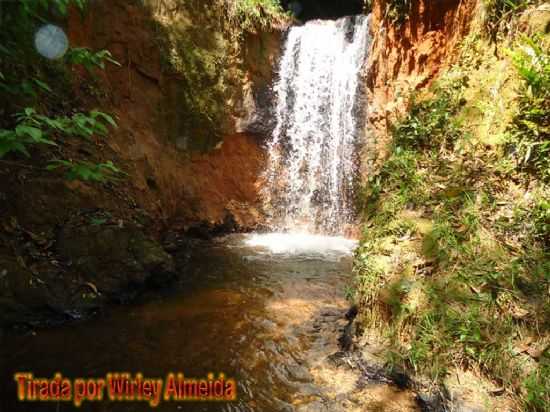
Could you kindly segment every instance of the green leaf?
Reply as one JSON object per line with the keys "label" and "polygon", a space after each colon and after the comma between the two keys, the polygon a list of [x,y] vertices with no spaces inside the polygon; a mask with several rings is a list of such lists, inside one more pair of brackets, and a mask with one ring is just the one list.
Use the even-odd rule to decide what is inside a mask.
{"label": "green leaf", "polygon": [[4,157],[7,153],[12,152],[19,152],[23,154],[27,157],[31,157],[25,146],[22,142],[15,140],[3,140],[5,141],[0,140],[0,158]]}
{"label": "green leaf", "polygon": [[41,88],[46,91],[51,92],[52,92],[52,89],[45,83],[38,79],[34,78],[33,77],[33,81]]}
{"label": "green leaf", "polygon": [[74,2],[76,5],[80,10],[80,11],[84,11],[84,10],[86,6],[86,0],[74,0]]}
{"label": "green leaf", "polygon": [[105,60],[120,67],[121,65],[120,63],[113,58],[111,53],[107,50],[102,50],[96,54],[99,59]]}
{"label": "green leaf", "polygon": [[45,168],[50,171],[53,170],[55,170],[62,167],[70,167],[72,166],[72,162],[64,160],[53,160],[49,162],[51,163]]}
{"label": "green leaf", "polygon": [[108,123],[115,128],[119,127],[118,126],[114,119],[109,115],[103,112],[95,110],[94,110],[90,112],[90,116],[95,119],[99,117]]}
{"label": "green leaf", "polygon": [[92,226],[93,225],[96,226],[100,226],[106,223],[107,221],[107,219],[103,218],[92,218],[90,222]]}
{"label": "green leaf", "polygon": [[113,172],[118,173],[122,173],[122,171],[113,164],[112,161],[108,161],[100,165],[102,168],[107,169]]}
{"label": "green leaf", "polygon": [[114,179],[113,173],[124,173],[115,167],[111,161],[99,164],[96,164],[84,161],[79,161],[55,160],[50,162],[47,168],[49,170],[55,170],[61,168],[66,169],[66,178],[70,180],[78,180],[103,182],[110,179]]}
{"label": "green leaf", "polygon": [[37,97],[37,95],[32,85],[33,84],[26,80],[22,82],[20,86],[23,93],[28,95],[32,97]]}
{"label": "green leaf", "polygon": [[89,126],[91,124],[90,119],[83,114],[79,113],[72,117],[72,120],[75,126],[73,131],[78,135],[86,138],[90,138],[94,134],[94,130]]}
{"label": "green leaf", "polygon": [[96,132],[104,136],[107,135],[108,131],[108,129],[102,124],[98,122],[97,121],[94,125]]}
{"label": "green leaf", "polygon": [[52,129],[60,131],[64,131],[66,127],[66,123],[63,118],[53,118],[53,119],[46,116],[45,116],[40,115],[36,117],[43,123]]}
{"label": "green leaf", "polygon": [[30,116],[34,116],[32,115],[36,114],[36,110],[34,108],[28,107],[24,109],[24,111],[25,115]]}
{"label": "green leaf", "polygon": [[26,136],[30,138],[34,143],[49,144],[47,145],[58,146],[55,142],[44,137],[44,135],[41,129],[34,127],[21,124],[16,127],[15,132],[18,137],[22,137]]}
{"label": "green leaf", "polygon": [[37,142],[41,140],[42,138],[42,130],[39,129],[34,127],[19,124],[15,129],[17,136],[21,137],[26,136],[30,136],[33,141]]}
{"label": "green leaf", "polygon": [[67,13],[67,4],[65,0],[54,0],[54,4],[55,4],[59,11],[62,15],[66,15]]}
{"label": "green leaf", "polygon": [[120,66],[120,63],[113,59],[111,53],[107,50],[101,50],[97,52],[93,52],[88,48],[82,47],[77,48],[71,48],[66,55],[66,59],[69,64],[76,64],[83,65],[88,72],[92,72],[94,68],[99,67],[97,68],[105,69],[104,61],[107,61],[113,64]]}

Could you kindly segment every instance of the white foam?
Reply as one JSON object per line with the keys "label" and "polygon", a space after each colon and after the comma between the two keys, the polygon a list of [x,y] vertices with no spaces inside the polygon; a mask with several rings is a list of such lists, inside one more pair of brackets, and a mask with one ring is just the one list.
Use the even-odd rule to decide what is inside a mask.
{"label": "white foam", "polygon": [[351,255],[357,245],[357,241],[343,237],[324,236],[305,233],[267,233],[265,234],[253,234],[247,235],[244,242],[247,246],[254,247],[259,247],[267,249],[274,254],[301,255],[308,255],[312,254],[319,255],[335,254],[340,255]]}

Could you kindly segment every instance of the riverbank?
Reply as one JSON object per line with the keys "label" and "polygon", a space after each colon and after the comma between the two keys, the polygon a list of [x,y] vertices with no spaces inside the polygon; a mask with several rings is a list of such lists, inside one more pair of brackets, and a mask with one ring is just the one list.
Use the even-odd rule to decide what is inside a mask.
{"label": "riverbank", "polygon": [[[548,183],[548,26],[550,11],[543,5],[516,13],[499,29],[496,44],[484,33],[484,21],[480,16],[462,45],[459,61],[441,75],[430,89],[415,94],[404,117],[394,125],[392,153],[379,174],[365,184],[363,195],[364,228],[362,241],[355,258],[356,278],[354,296],[360,307],[358,334],[364,333],[363,345],[379,341],[388,368],[401,368],[449,387],[454,379],[471,376],[477,399],[474,403],[483,410],[508,410],[503,408],[542,411],[548,408],[550,383],[549,342],[549,217],[550,193]],[[513,402],[506,407],[505,397]]]}

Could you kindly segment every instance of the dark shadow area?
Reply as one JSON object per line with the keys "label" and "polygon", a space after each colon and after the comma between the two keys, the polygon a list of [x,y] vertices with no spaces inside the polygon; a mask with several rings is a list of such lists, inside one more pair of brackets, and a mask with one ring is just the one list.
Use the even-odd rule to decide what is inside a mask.
{"label": "dark shadow area", "polygon": [[[17,385],[12,375],[19,371],[32,371],[35,377],[51,378],[57,370],[69,379],[82,376],[104,378],[108,372],[128,371],[134,375],[138,370],[146,377],[166,377],[169,372],[183,372],[186,376],[201,378],[212,372],[222,372],[238,381],[238,399],[231,405],[213,402],[178,403],[174,401],[162,401],[157,411],[225,412],[237,410],[244,412],[290,410],[295,396],[301,394],[305,400],[310,390],[320,390],[314,383],[312,373],[319,361],[340,350],[337,343],[345,313],[342,291],[351,271],[351,257],[329,260],[301,255],[272,258],[255,249],[241,247],[239,237],[224,244],[201,241],[192,242],[182,258],[186,262],[185,275],[168,289],[152,291],[141,299],[125,306],[106,310],[102,315],[88,321],[49,329],[37,329],[32,336],[6,335],[0,347],[0,378],[4,384],[0,388],[0,411],[67,412],[76,410],[71,402],[17,402]],[[385,385],[388,389],[375,399],[382,406],[400,393],[394,385],[399,381],[348,353],[340,352],[327,360],[327,367],[349,369],[351,363],[358,372],[356,377],[365,388],[370,383]],[[83,412],[151,412],[148,402],[121,402],[104,400],[100,402],[84,401],[79,410]],[[309,410],[321,410],[322,404],[311,401]],[[326,410],[335,410],[338,400],[330,404]],[[341,393],[343,397],[353,396],[355,391]],[[353,315],[347,314],[349,326]]]}
{"label": "dark shadow area", "polygon": [[363,11],[364,0],[282,0],[282,4],[285,10],[292,11],[294,15],[303,21],[318,19],[337,19],[346,16],[361,14]]}

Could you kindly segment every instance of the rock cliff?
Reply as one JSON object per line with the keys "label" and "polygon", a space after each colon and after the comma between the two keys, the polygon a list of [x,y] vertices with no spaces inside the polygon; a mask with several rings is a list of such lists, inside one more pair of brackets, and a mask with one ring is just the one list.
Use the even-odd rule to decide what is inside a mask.
{"label": "rock cliff", "polygon": [[402,11],[405,15],[401,16],[392,13],[392,0],[375,0],[373,4],[371,24],[371,35],[373,39],[368,65],[365,74],[369,105],[366,135],[362,158],[362,171],[365,178],[377,171],[388,154],[388,147],[391,140],[390,129],[392,122],[406,111],[411,92],[427,86],[445,66],[453,62],[456,58],[457,47],[468,32],[477,1],[473,0],[444,0],[435,2],[426,0],[411,0],[409,9]]}
{"label": "rock cliff", "polygon": [[71,45],[110,50],[121,66],[109,65],[96,83],[81,73],[75,84],[83,96],[89,94],[89,87],[97,87],[101,92],[100,100],[111,106],[120,126],[106,142],[120,159],[134,186],[133,194],[138,204],[156,217],[175,224],[187,225],[202,222],[214,225],[222,224],[235,210],[235,205],[247,205],[253,214],[234,216],[237,223],[256,225],[258,204],[256,179],[265,162],[260,142],[270,129],[270,85],[280,45],[281,32],[273,28],[262,30],[244,30],[224,20],[224,10],[199,1],[149,1],[142,3],[118,0],[110,2],[96,2],[84,17],[79,13],[73,13],[69,22]]}

